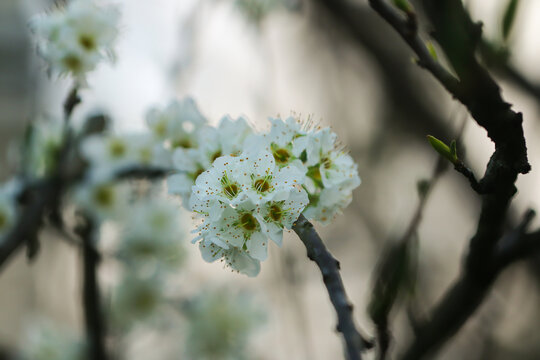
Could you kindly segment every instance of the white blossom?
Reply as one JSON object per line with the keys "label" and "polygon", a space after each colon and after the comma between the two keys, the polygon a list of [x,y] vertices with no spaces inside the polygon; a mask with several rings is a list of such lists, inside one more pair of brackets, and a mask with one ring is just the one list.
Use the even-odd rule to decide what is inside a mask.
{"label": "white blossom", "polygon": [[303,214],[310,219],[327,224],[351,202],[353,190],[360,185],[357,167],[350,155],[343,151],[337,140],[337,135],[328,128],[313,125],[310,119],[304,122],[292,116],[283,120],[279,118],[269,118],[271,125],[270,130],[266,133],[248,138],[245,147],[250,151],[257,151],[263,149],[271,153],[277,167],[286,168],[295,168],[298,172],[297,180],[306,191],[309,197],[309,203]]}
{"label": "white blossom", "polygon": [[64,126],[62,122],[56,119],[38,119],[31,124],[27,148],[26,171],[29,175],[38,177],[50,174],[56,167],[60,151],[63,143],[64,131]]}
{"label": "white blossom", "polygon": [[183,258],[182,235],[180,224],[180,217],[178,206],[172,202],[165,199],[156,199],[148,201],[139,201],[132,205],[129,210],[121,221],[121,242],[118,248],[118,255],[129,264],[136,266],[152,265],[160,268],[178,265]]}
{"label": "white blossom", "polygon": [[221,257],[233,269],[252,276],[256,275],[260,269],[257,261],[264,261],[267,257],[267,250],[269,239],[281,246],[283,228],[290,228],[308,202],[307,194],[301,187],[303,176],[296,168],[288,166],[282,167],[276,166],[272,154],[266,151],[249,154],[243,153],[238,156],[222,156],[215,160],[211,168],[201,174],[197,179],[191,197],[191,208],[203,217],[202,223],[197,230],[200,235],[193,240],[200,241],[200,247],[204,260],[213,261]]}
{"label": "white blossom", "polygon": [[117,324],[122,327],[129,326],[150,318],[156,313],[162,303],[164,298],[163,289],[163,285],[158,277],[151,277],[141,278],[129,272],[123,278],[121,282],[115,290],[113,294],[112,311],[112,317]]}
{"label": "white blossom", "polygon": [[210,291],[204,291],[189,301],[184,305],[183,310],[189,321],[188,335],[185,343],[186,347],[186,357],[190,359],[209,360],[239,360],[248,358],[247,347],[248,338],[264,320],[264,315],[255,305],[250,297],[243,293],[235,294],[222,288]]}
{"label": "white blossom", "polygon": [[168,152],[164,149],[162,144],[155,142],[150,135],[142,134],[129,134],[123,135],[108,134],[104,135],[93,135],[88,137],[81,143],[81,151],[82,155],[89,163],[92,177],[106,178],[111,177],[119,170],[135,166],[148,166],[165,167],[169,166],[170,161]]}
{"label": "white blossom", "polygon": [[198,147],[194,148],[175,148],[173,155],[173,163],[175,168],[179,173],[171,175],[168,179],[168,186],[170,194],[177,194],[182,197],[184,206],[189,209],[191,189],[199,175],[211,166],[215,159],[224,155],[237,155],[242,152],[245,139],[253,133],[251,128],[246,120],[241,117],[234,121],[230,116],[225,116],[221,120],[217,128],[206,126],[200,129],[196,134]]}
{"label": "white blossom", "polygon": [[125,212],[128,208],[129,204],[129,190],[126,184],[120,183],[113,181],[100,181],[97,179],[93,179],[82,182],[75,190],[72,198],[75,204],[91,216],[98,221],[104,221],[110,219],[119,219]]}
{"label": "white blossom", "polygon": [[86,353],[86,345],[78,337],[74,336],[72,331],[68,331],[52,325],[43,321],[37,321],[31,327],[27,329],[26,333],[22,340],[20,347],[21,351],[22,359],[27,360],[83,360],[87,358]]}
{"label": "white blossom", "polygon": [[213,262],[217,260],[221,260],[234,271],[241,273],[250,277],[254,277],[258,275],[260,271],[260,261],[253,258],[240,248],[230,247],[226,249],[213,243],[212,241],[203,238],[199,243],[199,249],[204,260],[208,262]]}
{"label": "white blossom", "polygon": [[94,70],[98,63],[104,59],[114,60],[113,44],[118,34],[119,11],[113,6],[99,6],[89,0],[72,0],[64,7],[58,7],[49,13],[35,17],[31,22],[31,27],[40,39],[39,51],[48,63],[51,69],[61,74],[71,74],[82,86],[86,81],[86,74],[90,71]]}
{"label": "white blossom", "polygon": [[284,121],[280,118],[269,118],[271,125],[270,131],[266,133],[257,136],[251,137],[247,140],[246,151],[259,151],[262,149],[271,152],[277,165],[281,167],[290,165],[298,168],[304,174],[307,170],[300,158],[302,153],[305,148],[305,142],[304,140],[309,124],[303,124],[298,119],[291,116]]}
{"label": "white blossom", "polygon": [[306,165],[309,165],[304,187],[308,193],[311,202],[303,213],[307,218],[319,221],[324,224],[328,223],[352,201],[352,191],[360,185],[361,181],[358,175],[357,167],[352,158],[336,145],[337,135],[327,127],[306,136]]}
{"label": "white blossom", "polygon": [[180,101],[174,100],[166,107],[162,109],[156,107],[149,110],[146,115],[146,121],[155,138],[166,142],[167,146],[172,149],[179,148],[193,148],[197,147],[197,131],[207,124],[207,119],[201,114],[196,104],[192,98],[186,98]]}

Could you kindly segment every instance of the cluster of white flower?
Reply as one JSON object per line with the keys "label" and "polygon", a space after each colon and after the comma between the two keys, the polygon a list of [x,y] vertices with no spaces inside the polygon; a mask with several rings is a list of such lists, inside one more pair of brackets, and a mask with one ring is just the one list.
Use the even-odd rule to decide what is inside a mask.
{"label": "cluster of white flower", "polygon": [[139,133],[138,134],[116,135],[112,134],[100,135],[94,135],[86,138],[81,146],[81,152],[83,156],[89,163],[92,173],[89,177],[100,179],[111,178],[118,171],[134,166],[138,166],[149,167],[153,166],[160,167],[168,167],[170,163],[170,156],[161,143],[154,140],[152,136],[147,134]]}
{"label": "cluster of white flower", "polygon": [[119,11],[113,6],[97,6],[94,1],[86,0],[72,0],[64,7],[60,7],[49,13],[34,18],[31,22],[31,26],[35,32],[41,39],[38,50],[48,63],[51,69],[61,74],[70,74],[82,84],[86,81],[85,76],[87,72],[92,71],[101,60],[106,59],[114,60],[114,54],[112,46],[118,34]]}
{"label": "cluster of white flower", "polygon": [[183,254],[182,249],[182,242],[181,215],[177,204],[162,198],[157,198],[149,201],[139,201],[132,205],[121,224],[122,232],[122,240],[118,248],[118,256],[133,267],[139,268],[151,266],[157,270],[161,270],[176,266],[181,262]]}
{"label": "cluster of white flower", "polygon": [[309,121],[305,123],[294,117],[289,117],[284,121],[279,118],[270,118],[271,126],[270,132],[260,135],[258,139],[254,139],[252,146],[263,147],[272,153],[276,161],[281,166],[296,166],[305,176],[305,181],[301,184],[309,196],[309,204],[303,213],[308,219],[327,224],[352,201],[352,191],[360,185],[360,179],[358,175],[357,166],[352,159],[337,142],[337,135],[328,128],[314,127]]}
{"label": "cluster of white flower", "polygon": [[[260,270],[260,262],[266,259],[269,239],[281,246],[284,228],[290,229],[301,213],[310,219],[326,224],[352,201],[352,190],[361,183],[353,159],[336,144],[337,135],[328,128],[316,128],[293,117],[285,119],[272,118],[270,131],[260,134],[254,134],[243,117],[235,122],[226,116],[216,128],[202,127],[197,134],[197,147],[174,149],[173,162],[182,173],[168,178],[169,192],[182,194],[185,207],[200,215],[201,223],[195,231],[199,234],[192,242],[198,242],[203,258],[209,262],[221,259],[234,270],[254,277]],[[190,186],[191,196],[186,195]]]}
{"label": "cluster of white flower", "polygon": [[186,358],[204,360],[220,359],[225,360],[237,360],[246,359],[246,345],[248,338],[264,319],[264,314],[259,311],[250,297],[243,293],[234,294],[224,289],[215,289],[211,291],[205,291],[187,302],[182,310],[189,320],[189,327],[186,342]]}
{"label": "cluster of white flower", "polygon": [[209,168],[215,159],[224,155],[236,155],[242,152],[245,139],[252,134],[252,129],[244,118],[234,120],[227,116],[223,117],[217,127],[209,126],[207,120],[199,111],[194,101],[189,97],[180,101],[172,101],[165,109],[152,108],[147,114],[147,123],[154,135],[155,139],[162,141],[163,146],[170,151],[173,167],[176,172],[168,178],[168,188],[170,193],[180,195],[183,200],[183,205],[189,209],[191,192],[196,178],[204,171]]}
{"label": "cluster of white flower", "polygon": [[179,205],[162,197],[147,197],[134,203],[119,222],[121,240],[116,249],[117,256],[125,266],[125,275],[117,288],[113,310],[113,316],[118,322],[118,326],[128,326],[151,316],[159,307],[162,302],[163,296],[162,279],[167,275],[168,271],[178,270],[184,257],[183,239],[180,218]]}
{"label": "cluster of white flower", "polygon": [[308,197],[302,186],[304,176],[296,167],[287,165],[280,168],[269,151],[241,153],[237,156],[223,156],[216,159],[210,168],[198,176],[192,193],[190,207],[203,217],[202,223],[197,230],[200,235],[193,240],[200,241],[199,246],[205,260],[210,261],[223,258],[231,268],[251,276],[257,275],[260,268],[259,262],[266,259],[269,239],[281,246],[283,228],[290,228],[308,203]]}

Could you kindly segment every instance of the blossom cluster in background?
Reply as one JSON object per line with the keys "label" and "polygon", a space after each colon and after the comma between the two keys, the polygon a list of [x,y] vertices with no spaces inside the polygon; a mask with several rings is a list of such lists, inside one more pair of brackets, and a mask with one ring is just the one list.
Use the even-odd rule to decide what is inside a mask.
{"label": "blossom cluster in background", "polygon": [[113,6],[98,6],[94,1],[86,0],[74,0],[68,2],[66,6],[60,6],[48,14],[36,17],[31,22],[31,27],[40,39],[38,51],[48,63],[52,71],[62,74],[68,74],[74,77],[81,85],[86,83],[86,73],[95,69],[98,63],[104,59],[114,60],[113,44],[118,34],[119,11]]}

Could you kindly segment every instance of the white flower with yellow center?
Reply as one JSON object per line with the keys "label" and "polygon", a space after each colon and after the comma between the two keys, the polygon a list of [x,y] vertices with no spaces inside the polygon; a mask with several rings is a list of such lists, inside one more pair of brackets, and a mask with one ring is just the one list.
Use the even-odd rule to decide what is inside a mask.
{"label": "white flower with yellow center", "polygon": [[164,296],[163,291],[163,285],[158,277],[140,278],[136,277],[129,271],[122,280],[113,294],[112,309],[112,318],[119,326],[129,326],[152,317],[156,313],[163,301]]}
{"label": "white flower with yellow center", "polygon": [[258,153],[240,155],[238,160],[241,165],[236,174],[239,183],[245,193],[245,196],[258,205],[272,201],[279,201],[287,199],[289,194],[297,185],[301,185],[304,181],[304,175],[297,167],[287,165],[283,167],[277,166],[273,155],[269,152],[263,151]]}
{"label": "white flower with yellow center", "polygon": [[319,221],[324,225],[328,224],[333,220],[335,216],[341,213],[343,209],[347,207],[352,202],[352,189],[343,189],[339,187],[334,187],[332,188],[322,189],[317,195],[311,196],[310,205],[305,209],[303,213],[306,218]]}
{"label": "white flower with yellow center", "polygon": [[117,135],[94,135],[86,138],[81,144],[80,150],[83,157],[88,161],[91,166],[91,170],[99,174],[98,177],[105,177],[116,170],[133,163],[133,154],[132,143],[128,137]]}
{"label": "white flower with yellow center", "polygon": [[210,167],[215,160],[223,155],[237,155],[242,152],[244,141],[252,132],[251,128],[245,119],[240,117],[236,121],[225,115],[220,122],[217,128],[207,126],[200,129],[197,134],[197,143],[200,145],[196,148],[176,148],[173,153],[173,160],[174,168],[180,172],[170,176],[167,180],[169,193],[181,195],[184,206],[189,209],[191,191],[197,177],[204,171]]}
{"label": "white flower with yellow center", "polygon": [[241,268],[247,267],[253,269],[254,261],[264,261],[267,257],[268,242],[271,240],[281,246],[283,228],[290,228],[308,202],[307,194],[301,186],[303,176],[296,168],[287,166],[278,168],[271,153],[264,151],[259,153],[249,154],[244,153],[238,156],[224,156],[215,160],[211,168],[198,177],[191,196],[191,208],[202,216],[203,220],[197,231],[199,235],[193,242],[200,241],[200,247],[204,257],[208,262],[222,257],[234,270],[240,265],[232,265],[231,254],[239,258],[238,262],[242,264]]}
{"label": "white flower with yellow center", "polygon": [[249,337],[261,324],[264,319],[264,314],[246,293],[233,293],[227,288],[206,290],[186,302],[182,308],[184,314],[188,320],[188,329],[185,345],[187,359],[210,360],[214,359],[227,360],[237,360],[248,359],[246,346]]}
{"label": "white flower with yellow center", "polygon": [[132,153],[130,155],[135,165],[138,165],[150,167],[169,167],[171,163],[170,152],[165,149],[162,143],[157,143],[150,134],[135,134],[128,137],[128,140],[131,145],[131,149]]}
{"label": "white flower with yellow center", "polygon": [[192,190],[190,202],[190,208],[195,212],[208,215],[213,219],[218,219],[222,211],[230,204],[235,204],[242,200],[243,191],[248,189],[246,185],[243,189],[238,179],[240,171],[249,171],[243,164],[243,157],[223,156],[216,159],[210,169],[203,172],[198,176]]}
{"label": "white flower with yellow center", "polygon": [[113,181],[105,182],[94,179],[85,182],[79,185],[75,190],[73,197],[74,203],[91,215],[98,221],[102,221],[110,219],[119,219],[125,212],[129,204],[129,190],[125,184],[119,183]]}
{"label": "white flower with yellow center", "polygon": [[208,262],[213,262],[220,259],[229,267],[234,271],[244,274],[250,277],[254,277],[258,275],[260,271],[260,261],[253,258],[244,251],[240,249],[233,247],[226,249],[215,244],[210,241],[204,239],[198,243],[203,259]]}
{"label": "white flower with yellow center", "polygon": [[198,146],[197,133],[207,122],[206,118],[202,115],[193,99],[186,98],[180,101],[174,100],[166,107],[162,109],[156,107],[149,110],[146,116],[146,120],[147,124],[156,138],[165,142],[170,149],[181,148],[195,148]]}
{"label": "white flower with yellow center", "polygon": [[303,123],[298,119],[293,117],[289,117],[283,121],[281,118],[269,118],[271,125],[270,132],[249,138],[246,146],[249,152],[265,150],[273,154],[276,165],[280,167],[289,166],[297,167],[304,174],[307,170],[301,158],[306,145],[305,136],[308,133],[309,123]]}
{"label": "white flower with yellow center", "polygon": [[118,135],[109,134],[105,135],[94,135],[87,138],[81,143],[81,153],[91,166],[91,171],[94,177],[104,178],[112,176],[116,172],[125,168],[138,166],[147,167],[168,167],[170,163],[169,153],[164,149],[162,144],[156,143],[151,136],[144,134],[138,134]]}
{"label": "white flower with yellow center", "polygon": [[72,74],[83,86],[87,72],[92,71],[101,60],[105,59],[114,60],[113,44],[118,34],[119,11],[113,6],[100,7],[90,0],[72,0],[64,8],[60,7],[48,14],[36,17],[31,22],[31,27],[40,38],[39,50],[52,69],[62,74]]}
{"label": "white flower with yellow center", "polygon": [[305,151],[306,157],[305,161],[308,169],[304,186],[309,196],[310,204],[305,208],[304,215],[309,219],[319,221],[324,224],[328,223],[347,206],[349,205],[352,199],[352,191],[360,185],[361,181],[358,175],[357,167],[352,158],[336,145],[337,135],[327,128],[306,135],[307,142]]}
{"label": "white flower with yellow center", "polygon": [[279,246],[281,246],[283,234],[283,228],[290,229],[304,209],[309,203],[308,196],[305,190],[299,186],[291,191],[287,199],[279,201],[272,201],[265,204],[259,208],[259,213],[263,220],[264,232]]}
{"label": "white flower with yellow center", "polygon": [[148,265],[158,267],[178,265],[182,259],[183,253],[180,223],[181,216],[177,205],[164,199],[148,201],[139,201],[130,207],[130,210],[121,221],[121,242],[118,248],[119,257],[129,264],[140,266]]}

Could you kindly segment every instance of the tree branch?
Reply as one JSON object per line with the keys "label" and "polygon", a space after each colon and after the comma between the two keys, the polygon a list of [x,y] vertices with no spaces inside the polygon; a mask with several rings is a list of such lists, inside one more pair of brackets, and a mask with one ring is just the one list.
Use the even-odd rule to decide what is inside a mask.
{"label": "tree branch", "polygon": [[55,199],[59,196],[60,186],[58,186],[58,179],[48,179],[50,180],[29,185],[23,192],[21,196],[23,197],[22,201],[26,203],[23,210],[19,214],[16,223],[0,244],[0,269],[13,254],[24,244],[27,239],[36,237],[41,225],[44,213],[55,201]]}
{"label": "tree branch", "polygon": [[339,263],[326,248],[324,244],[311,223],[302,215],[301,215],[293,226],[294,230],[306,247],[309,259],[315,262],[320,270],[331,301],[337,313],[338,319],[337,331],[341,332],[345,341],[348,360],[359,360],[362,358],[361,353],[363,350],[372,347],[371,343],[363,338],[356,328],[352,314],[353,306],[349,303],[339,271]]}
{"label": "tree branch", "polygon": [[431,72],[448,91],[458,100],[465,105],[478,124],[486,129],[491,140],[495,142],[495,150],[487,166],[484,177],[479,181],[479,186],[485,194],[482,198],[482,208],[476,233],[470,242],[470,248],[462,274],[433,312],[431,320],[419,329],[418,335],[405,353],[404,359],[420,359],[438,348],[461,327],[482,302],[493,282],[502,268],[493,266],[497,244],[501,238],[504,223],[511,200],[516,190],[514,184],[519,173],[526,173],[530,170],[523,131],[521,114],[511,110],[510,105],[503,100],[498,86],[488,73],[476,60],[476,49],[481,36],[481,27],[472,22],[459,0],[424,0],[425,8],[435,30],[433,35],[441,46],[458,77],[457,83],[431,56],[411,23],[417,19],[409,13],[404,17],[391,6],[382,0],[370,0],[370,5],[402,36],[419,58],[419,64]]}
{"label": "tree branch", "polygon": [[[73,172],[68,172],[61,177],[55,176],[36,182],[28,183],[22,191],[21,197],[22,207],[22,211],[18,214],[16,223],[12,229],[0,243],[0,269],[15,252],[24,244],[27,239],[36,237],[41,227],[44,214],[58,205],[65,190],[83,177],[85,169],[77,167],[77,171]],[[170,170],[154,167],[142,167],[134,166],[119,171],[116,177],[119,179],[138,179],[142,178],[155,179],[166,175]],[[63,164],[64,167],[69,168],[69,165]]]}
{"label": "tree branch", "polygon": [[101,306],[101,300],[99,286],[97,276],[97,270],[100,259],[99,254],[95,249],[94,227],[90,220],[90,217],[86,216],[84,222],[77,230],[77,234],[81,237],[83,244],[83,304],[85,324],[88,342],[88,353],[89,359],[100,359],[104,360],[108,359],[107,353],[105,347],[105,328]]}

